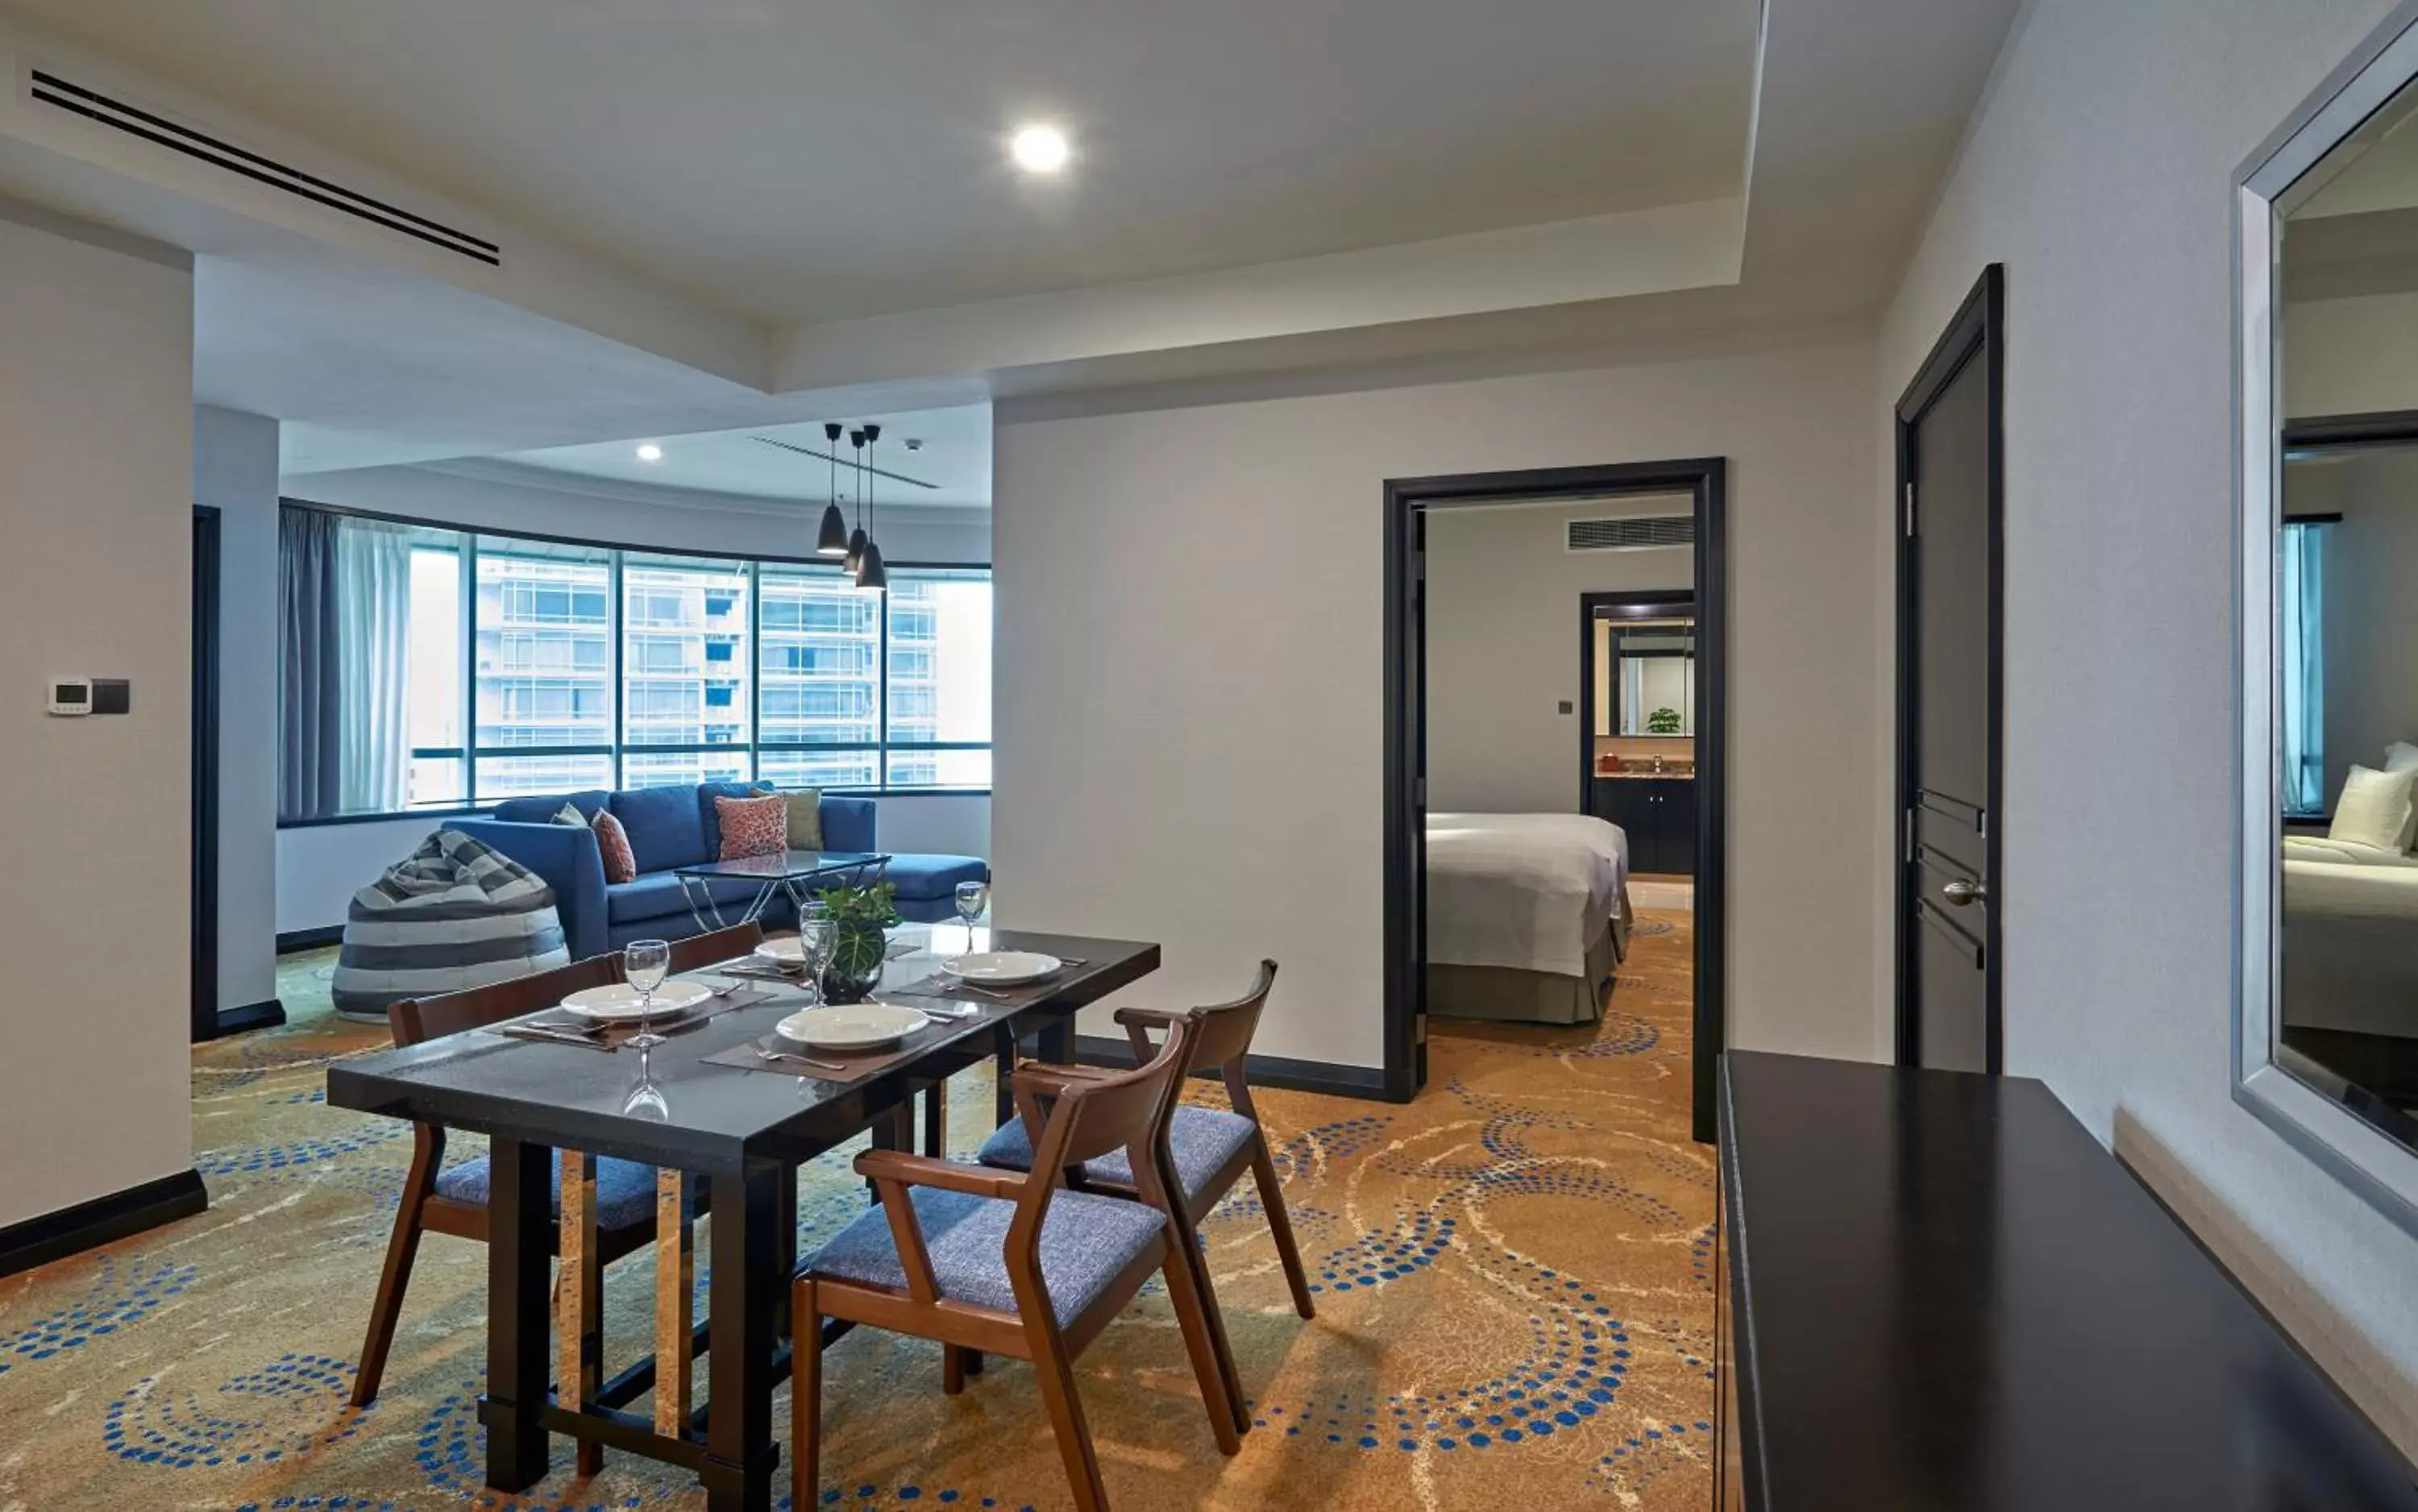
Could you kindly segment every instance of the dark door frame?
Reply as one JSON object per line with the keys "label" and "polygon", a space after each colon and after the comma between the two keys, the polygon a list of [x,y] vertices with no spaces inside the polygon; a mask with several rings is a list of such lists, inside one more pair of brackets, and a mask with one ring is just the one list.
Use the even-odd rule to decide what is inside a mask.
{"label": "dark door frame", "polygon": [[1918,1064],[1921,1033],[1913,998],[1919,937],[1909,924],[1915,904],[1909,863],[1919,721],[1912,653],[1918,626],[1915,543],[1919,533],[1920,502],[1914,495],[1914,433],[1920,421],[1951,382],[1975,361],[1984,364],[1987,409],[1989,586],[1988,655],[1991,688],[1988,721],[1984,963],[1987,1073],[2003,1075],[2003,1015],[2004,658],[2004,267],[1989,264],[1900,398],[1893,414],[1896,504],[1896,756],[1893,868],[1896,1056],[1900,1065]]}
{"label": "dark door frame", "polygon": [[1594,695],[1594,626],[1599,607],[1637,611],[1609,618],[1659,618],[1657,611],[1666,612],[1684,607],[1692,617],[1695,596],[1693,588],[1667,590],[1623,590],[1583,592],[1580,599],[1581,632],[1580,741],[1582,756],[1578,813],[1587,813],[1590,793],[1588,785],[1594,773],[1594,738],[1592,731],[1596,712]]}
{"label": "dark door frame", "polygon": [[1384,485],[1385,628],[1384,915],[1385,924],[1384,1043],[1385,1096],[1408,1102],[1426,1083],[1425,930],[1425,842],[1424,514],[1431,507],[1527,503],[1622,495],[1688,493],[1693,499],[1699,671],[1698,770],[1698,872],[1695,881],[1695,984],[1692,1105],[1694,1137],[1708,1143],[1714,1137],[1718,1061],[1724,1040],[1726,669],[1728,618],[1725,458],[1708,458],[1388,480]]}
{"label": "dark door frame", "polygon": [[198,504],[194,506],[191,625],[191,1039],[196,1043],[220,1035],[218,907],[220,752],[219,741],[222,511]]}

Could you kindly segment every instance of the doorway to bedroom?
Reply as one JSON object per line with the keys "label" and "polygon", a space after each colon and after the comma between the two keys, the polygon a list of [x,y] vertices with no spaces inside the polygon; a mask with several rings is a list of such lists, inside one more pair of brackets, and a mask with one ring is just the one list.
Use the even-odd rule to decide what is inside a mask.
{"label": "doorway to bedroom", "polygon": [[1562,1056],[1649,1052],[1683,1074],[1675,1115],[1696,1138],[1712,1137],[1713,1073],[1721,1046],[1724,571],[1721,459],[1401,480],[1387,484],[1386,1067],[1388,1095],[1407,1100],[1428,1080],[1431,1037],[1517,1045]]}

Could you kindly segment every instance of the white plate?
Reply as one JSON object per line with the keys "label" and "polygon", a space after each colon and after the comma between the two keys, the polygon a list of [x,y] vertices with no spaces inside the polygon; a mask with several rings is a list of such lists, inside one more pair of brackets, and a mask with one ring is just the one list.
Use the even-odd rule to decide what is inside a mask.
{"label": "white plate", "polygon": [[794,936],[765,939],[755,948],[754,955],[785,971],[797,972],[803,970],[804,959],[802,940]]}
{"label": "white plate", "polygon": [[[589,1019],[609,1022],[635,1021],[641,1016],[639,993],[625,984],[614,984],[574,992],[562,1000],[561,1007]],[[705,984],[678,978],[667,978],[653,994],[652,1012],[656,1017],[673,1017],[707,1000],[713,993]]]}
{"label": "white plate", "polygon": [[1037,981],[1058,971],[1064,966],[1059,958],[1045,954],[1016,951],[972,953],[941,961],[942,970],[964,981],[992,985],[1013,985]]}
{"label": "white plate", "polygon": [[928,1021],[922,1013],[877,1001],[869,1001],[854,1005],[817,1007],[788,1016],[774,1027],[782,1038],[814,1047],[842,1050],[867,1050],[891,1046]]}

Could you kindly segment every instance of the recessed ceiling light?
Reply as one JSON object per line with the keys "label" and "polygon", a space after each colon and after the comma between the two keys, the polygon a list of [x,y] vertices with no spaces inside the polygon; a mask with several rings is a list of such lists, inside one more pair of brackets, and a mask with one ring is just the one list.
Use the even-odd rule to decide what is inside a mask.
{"label": "recessed ceiling light", "polygon": [[649,443],[637,446],[635,453],[639,461],[650,463],[660,462],[664,456],[663,449],[659,445]]}
{"label": "recessed ceiling light", "polygon": [[1055,173],[1064,168],[1070,156],[1069,144],[1064,132],[1054,125],[1032,124],[1018,130],[1010,141],[1011,153],[1018,165],[1030,172],[1047,174]]}

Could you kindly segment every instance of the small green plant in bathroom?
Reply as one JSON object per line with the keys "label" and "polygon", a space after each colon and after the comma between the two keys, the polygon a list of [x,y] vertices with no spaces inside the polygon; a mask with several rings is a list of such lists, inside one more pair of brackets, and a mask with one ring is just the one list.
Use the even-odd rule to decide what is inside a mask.
{"label": "small green plant in bathroom", "polygon": [[1650,735],[1677,735],[1682,733],[1682,717],[1676,709],[1665,706],[1657,709],[1649,714],[1646,725],[1646,732]]}

